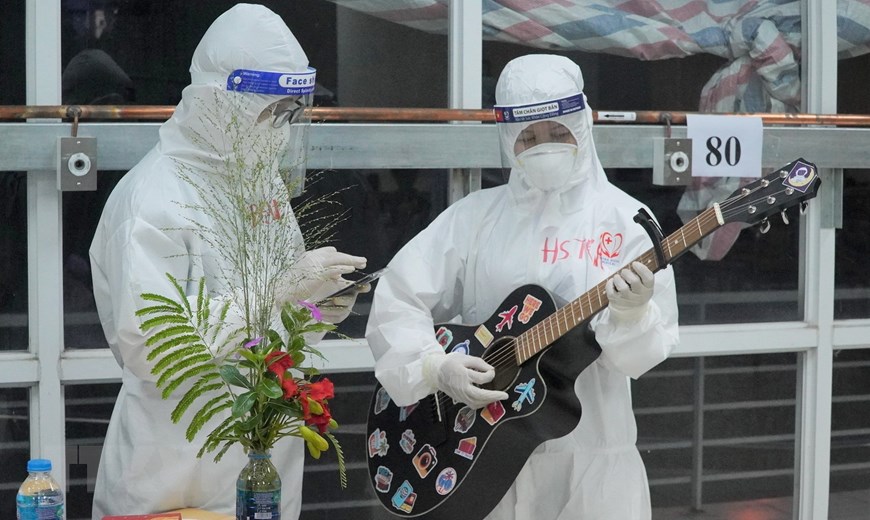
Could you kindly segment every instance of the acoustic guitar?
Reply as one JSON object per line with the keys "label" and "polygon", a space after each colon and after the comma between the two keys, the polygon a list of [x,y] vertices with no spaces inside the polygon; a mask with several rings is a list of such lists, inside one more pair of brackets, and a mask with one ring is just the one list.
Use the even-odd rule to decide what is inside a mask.
{"label": "acoustic guitar", "polygon": [[[582,405],[573,388],[576,377],[599,356],[600,349],[584,330],[590,319],[608,304],[604,280],[559,310],[547,290],[529,284],[513,291],[488,320],[478,325],[436,324],[435,336],[447,352],[461,352],[482,358],[495,368],[495,379],[484,387],[503,390],[511,397],[476,411],[438,392],[409,406],[397,406],[383,387],[376,385],[368,415],[366,445],[369,471],[375,494],[387,510],[400,517],[448,520],[471,520],[484,518],[504,496],[531,453],[543,442],[569,434],[581,419]],[[713,205],[665,239],[649,230],[655,246],[636,259],[656,273],[702,239],[728,222],[768,225],[767,217],[814,198],[821,183],[814,164],[799,159],[736,191],[724,201]]]}

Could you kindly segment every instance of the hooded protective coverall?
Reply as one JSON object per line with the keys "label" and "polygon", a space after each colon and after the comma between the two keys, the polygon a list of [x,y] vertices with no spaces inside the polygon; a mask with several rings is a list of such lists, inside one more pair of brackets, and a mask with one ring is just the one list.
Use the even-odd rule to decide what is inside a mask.
{"label": "hooded protective coverall", "polygon": [[[498,123],[502,146],[512,167],[508,185],[474,192],[451,206],[397,253],[376,290],[366,335],[376,360],[375,375],[398,406],[409,405],[436,390],[424,374],[425,358],[444,353],[435,337],[433,324],[453,320],[470,325],[486,321],[513,289],[532,282],[547,289],[561,308],[652,247],[646,232],[631,220],[642,204],[609,183],[598,160],[591,133],[592,115],[582,93],[583,81],[579,66],[561,56],[529,55],[511,61],[500,76],[496,92],[498,104],[520,106],[583,96],[583,109],[545,119],[568,127],[579,148],[569,176],[555,188],[543,190],[534,186],[514,152],[514,142],[528,123]],[[631,405],[629,377],[637,378],[667,357],[678,340],[676,295],[672,270],[667,268],[655,274],[654,294],[640,315],[628,322],[617,320],[609,307],[592,318],[591,326],[602,349],[601,356],[575,379],[575,390],[583,405],[583,416],[572,434],[545,442],[532,454],[509,491],[487,518],[498,519],[585,520],[642,519],[651,517],[647,476],[636,446],[636,425]]]}
{"label": "hooded protective coverall", "polygon": [[[215,308],[223,303],[218,263],[223,261],[191,227],[189,219],[203,220],[189,208],[204,204],[194,187],[178,177],[179,168],[217,176],[224,158],[201,140],[216,132],[210,105],[228,102],[228,96],[245,96],[242,116],[253,121],[278,97],[267,94],[227,92],[227,76],[236,69],[288,72],[307,71],[308,58],[280,16],[260,5],[238,4],[216,19],[203,37],[192,58],[191,70],[192,84],[185,88],[174,115],[159,129],[159,142],[119,183],[106,204],[90,250],[96,303],[107,340],[123,371],[121,388],[105,439],[96,484],[92,518],[99,520],[105,515],[151,513],[192,506],[225,514],[235,514],[236,478],[248,459],[240,447],[232,447],[216,465],[208,454],[200,458],[195,457],[205,437],[202,431],[192,443],[185,440],[186,421],[173,424],[169,416],[183,393],[178,391],[167,400],[162,399],[146,356],[148,351],[134,311],[145,306],[139,296],[145,292],[174,295],[166,273],[188,282],[187,293],[195,305],[198,280],[204,276]],[[289,520],[299,517],[305,444],[297,437],[287,437],[275,446],[270,455],[283,480],[282,517]],[[287,126],[276,129],[267,121],[256,126],[261,132],[287,132]],[[232,307],[228,319],[243,323],[238,307]]]}

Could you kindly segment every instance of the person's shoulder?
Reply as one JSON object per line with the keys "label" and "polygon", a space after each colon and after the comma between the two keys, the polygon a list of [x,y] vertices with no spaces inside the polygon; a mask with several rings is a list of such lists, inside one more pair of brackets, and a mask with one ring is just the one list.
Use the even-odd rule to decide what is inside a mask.
{"label": "person's shoulder", "polygon": [[471,209],[480,210],[491,204],[508,196],[507,189],[507,184],[503,185],[477,190],[466,195],[451,206],[462,209]]}
{"label": "person's shoulder", "polygon": [[179,196],[179,180],[174,171],[173,165],[167,162],[165,157],[148,154],[141,161],[125,174],[112,191],[103,210],[103,218],[108,225],[120,225],[123,221],[139,219],[147,221],[155,221],[165,217],[167,204],[176,204]]}

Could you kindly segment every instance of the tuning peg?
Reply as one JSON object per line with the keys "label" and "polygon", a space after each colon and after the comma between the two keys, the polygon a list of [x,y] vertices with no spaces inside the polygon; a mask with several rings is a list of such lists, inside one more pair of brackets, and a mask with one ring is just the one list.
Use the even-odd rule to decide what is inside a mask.
{"label": "tuning peg", "polygon": [[780,212],[784,224],[788,226],[790,222],[787,214],[785,210],[782,210],[781,213]]}
{"label": "tuning peg", "polygon": [[760,233],[762,234],[766,234],[770,229],[771,225],[768,219],[766,218],[761,221],[760,226]]}
{"label": "tuning peg", "polygon": [[800,203],[799,210],[801,215],[804,215],[806,212],[808,207],[808,203],[807,201],[803,201]]}

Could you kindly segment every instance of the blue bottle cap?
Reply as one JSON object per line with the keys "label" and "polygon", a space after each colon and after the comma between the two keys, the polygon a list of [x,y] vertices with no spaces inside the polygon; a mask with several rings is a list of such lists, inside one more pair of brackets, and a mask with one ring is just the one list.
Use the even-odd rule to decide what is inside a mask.
{"label": "blue bottle cap", "polygon": [[44,472],[52,470],[52,464],[50,460],[46,459],[30,459],[27,464],[27,472]]}

